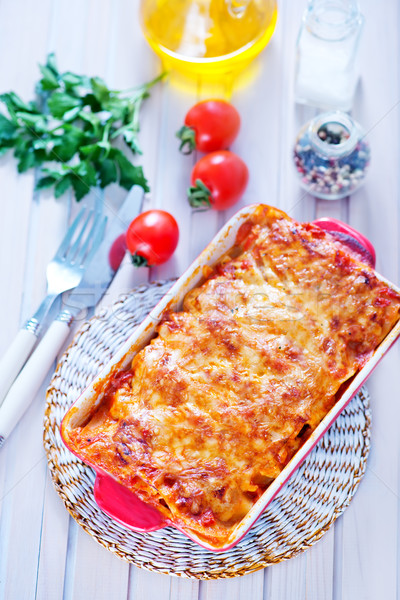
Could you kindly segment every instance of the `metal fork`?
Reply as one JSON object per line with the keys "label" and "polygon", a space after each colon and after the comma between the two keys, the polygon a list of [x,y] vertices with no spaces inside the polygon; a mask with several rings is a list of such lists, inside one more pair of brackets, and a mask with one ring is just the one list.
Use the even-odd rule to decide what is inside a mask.
{"label": "metal fork", "polygon": [[46,270],[47,282],[47,294],[36,312],[25,324],[19,332],[0,362],[0,402],[2,401],[12,383],[32,351],[44,321],[55,299],[62,293],[77,286],[80,282],[87,266],[95,253],[103,238],[106,224],[106,218],[92,210],[87,211],[84,207],[79,213],[69,228],[54,257],[48,265]]}

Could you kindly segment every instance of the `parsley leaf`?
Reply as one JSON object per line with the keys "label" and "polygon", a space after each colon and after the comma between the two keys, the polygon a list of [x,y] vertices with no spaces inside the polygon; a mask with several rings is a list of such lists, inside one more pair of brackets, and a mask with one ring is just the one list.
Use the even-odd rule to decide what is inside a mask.
{"label": "parsley leaf", "polygon": [[40,82],[41,88],[44,90],[54,90],[59,88],[59,84],[58,79],[54,72],[50,68],[45,65],[39,65],[40,70],[43,76]]}
{"label": "parsley leaf", "polygon": [[102,133],[102,121],[100,117],[95,113],[89,112],[83,110],[79,112],[79,118],[86,122],[84,124],[84,129],[89,130],[94,137],[101,137]]}
{"label": "parsley leaf", "polygon": [[117,168],[116,163],[112,160],[107,158],[103,160],[96,163],[96,168],[99,174],[99,179],[100,187],[103,188],[112,183],[116,182],[118,178]]}
{"label": "parsley leaf", "polygon": [[134,166],[126,157],[122,151],[116,148],[112,148],[110,151],[110,157],[114,159],[118,166],[119,170],[119,182],[120,186],[128,190],[130,190],[133,185],[140,185],[146,192],[150,191],[147,182],[144,176],[142,168]]}
{"label": "parsley leaf", "polygon": [[78,165],[71,167],[71,171],[70,175],[71,179],[71,183],[74,190],[77,201],[81,200],[88,192],[92,186],[97,186],[97,180],[96,171],[92,163],[83,159]]}
{"label": "parsley leaf", "polygon": [[36,184],[36,189],[45,189],[53,186],[57,181],[57,176],[53,175],[43,176]]}
{"label": "parsley leaf", "polygon": [[72,159],[74,155],[78,152],[81,145],[85,137],[83,131],[78,127],[69,124],[65,124],[62,129],[62,133],[55,139],[52,152],[51,158],[63,162],[67,162]]}
{"label": "parsley leaf", "polygon": [[52,52],[48,54],[47,58],[46,65],[50,71],[52,71],[54,75],[58,77],[59,76],[59,72],[57,67],[55,54],[56,53]]}
{"label": "parsley leaf", "polygon": [[70,174],[65,175],[59,179],[55,186],[55,191],[54,193],[56,198],[58,198],[62,196],[72,184]]}
{"label": "parsley leaf", "polygon": [[141,154],[142,154],[142,152],[138,144],[137,133],[137,131],[131,128],[127,128],[123,133],[123,137],[126,143],[131,149],[134,153]]}
{"label": "parsley leaf", "polygon": [[5,140],[13,140],[15,136],[17,130],[17,126],[11,120],[7,119],[4,115],[0,114],[0,141],[2,142]]}
{"label": "parsley leaf", "polygon": [[76,98],[65,92],[56,91],[52,94],[47,103],[49,109],[51,114],[56,118],[63,118],[65,114],[72,109],[78,108],[80,109],[82,105],[82,101],[78,98]]}
{"label": "parsley leaf", "polygon": [[124,152],[112,144],[122,139],[133,154],[141,154],[138,140],[139,128],[139,115],[142,102],[148,97],[150,88],[163,78],[165,73],[136,89],[123,91],[111,90],[101,77],[89,77],[67,71],[63,73],[59,71],[54,53],[48,55],[46,63],[39,66],[41,77],[36,87],[38,101],[25,102],[14,92],[8,92],[0,95],[0,100],[8,111],[8,115],[0,114],[0,157],[13,147],[19,173],[25,172],[30,168],[41,166],[41,176],[37,183],[37,189],[54,188],[54,194],[58,199],[67,189],[72,188],[78,201],[84,197],[93,186],[105,187],[114,182],[128,190],[137,183],[146,191],[150,190],[141,166],[135,166]]}
{"label": "parsley leaf", "polygon": [[15,113],[15,114],[19,122],[21,122],[29,128],[36,132],[41,133],[47,131],[47,120],[44,115],[31,113],[29,112],[19,111]]}
{"label": "parsley leaf", "polygon": [[91,77],[90,82],[93,92],[93,94],[98,101],[100,105],[105,105],[110,99],[111,93],[105,83],[101,78],[97,77]]}
{"label": "parsley leaf", "polygon": [[34,151],[31,147],[26,152],[20,153],[20,159],[17,166],[18,173],[22,173],[33,167],[41,165],[46,158],[46,156],[43,150]]}
{"label": "parsley leaf", "polygon": [[14,143],[14,140],[3,140],[1,145],[0,148],[0,157],[7,153],[9,149],[13,147]]}
{"label": "parsley leaf", "polygon": [[16,111],[30,112],[34,113],[39,114],[40,112],[37,106],[34,102],[25,103],[15,92],[8,92],[0,95],[0,99],[6,106],[11,116],[15,114]]}
{"label": "parsley leaf", "polygon": [[73,91],[77,92],[75,88],[81,87],[86,88],[89,86],[89,80],[87,77],[74,74],[75,73],[67,72],[62,75],[62,81],[67,91]]}

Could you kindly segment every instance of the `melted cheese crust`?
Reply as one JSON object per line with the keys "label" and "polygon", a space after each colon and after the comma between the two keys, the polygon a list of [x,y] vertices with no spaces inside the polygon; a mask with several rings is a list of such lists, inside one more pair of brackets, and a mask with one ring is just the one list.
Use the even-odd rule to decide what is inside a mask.
{"label": "melted cheese crust", "polygon": [[84,426],[75,428],[69,435],[70,446],[92,464],[103,468],[147,502],[155,506],[179,526],[192,531],[217,547],[225,543],[231,532],[334,404],[339,389],[363,364],[399,318],[400,296],[378,279],[373,270],[358,261],[327,233],[315,226],[297,223],[280,211],[262,205],[253,219],[241,226],[233,251],[223,258],[202,284],[185,296],[183,312],[168,314],[157,329],[157,335],[133,360],[131,371],[110,382],[102,405]]}

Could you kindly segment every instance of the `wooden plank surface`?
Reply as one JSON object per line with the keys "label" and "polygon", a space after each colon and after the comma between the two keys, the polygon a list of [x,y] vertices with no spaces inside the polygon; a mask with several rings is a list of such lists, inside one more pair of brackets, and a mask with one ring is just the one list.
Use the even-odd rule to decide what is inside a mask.
{"label": "wooden plank surface", "polygon": [[[370,238],[377,250],[378,270],[397,284],[399,280],[399,155],[399,4],[389,0],[383,6],[371,0],[361,2],[366,21],[361,48],[362,82],[352,114],[366,128],[372,149],[372,163],[366,186],[350,199],[335,202],[317,201],[299,188],[290,154],[299,127],[316,113],[314,109],[296,106],[293,97],[295,42],[305,2],[281,1],[277,31],[269,47],[254,65],[252,78],[245,86],[222,81],[211,89],[200,82],[184,90],[172,80],[155,88],[143,107],[140,140],[144,155],[140,159],[152,187],[143,207],[159,207],[173,212],[182,232],[175,257],[162,267],[134,272],[128,263],[124,264],[124,293],[135,283],[178,276],[239,206],[260,201],[276,205],[302,221],[329,215],[349,222]],[[42,443],[43,402],[50,373],[31,406],[0,454],[0,599],[54,599],[107,598],[189,600],[245,599],[260,600],[395,600],[399,598],[400,501],[400,437],[398,433],[400,410],[396,391],[400,387],[399,348],[395,346],[374,373],[369,382],[373,416],[372,443],[367,472],[352,503],[332,529],[312,548],[287,562],[233,580],[199,581],[157,574],[126,564],[92,540],[69,516],[50,481]],[[38,62],[43,62],[48,51],[55,50],[61,68],[104,77],[112,87],[125,88],[145,82],[160,72],[160,64],[142,38],[138,21],[138,0],[2,0],[0,7],[0,92],[13,89],[27,99],[32,97]],[[1,299],[0,322],[0,355],[5,351],[24,320],[31,315],[46,290],[45,269],[77,207],[68,195],[56,202],[50,193],[33,193],[35,173],[17,174],[13,157],[0,158],[1,219],[0,252]],[[232,149],[248,163],[251,175],[248,189],[240,204],[223,213],[192,211],[184,197],[195,156],[179,156],[175,134],[187,109],[196,101],[210,95],[230,98],[242,115],[242,129]],[[126,193],[113,185],[103,194],[106,213],[113,215]],[[103,305],[116,297],[109,295]]]}

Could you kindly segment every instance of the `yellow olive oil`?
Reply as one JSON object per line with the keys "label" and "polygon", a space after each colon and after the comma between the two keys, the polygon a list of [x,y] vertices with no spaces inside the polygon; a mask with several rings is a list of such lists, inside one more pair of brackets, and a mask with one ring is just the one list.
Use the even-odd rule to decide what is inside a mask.
{"label": "yellow olive oil", "polygon": [[275,28],[277,16],[277,0],[142,0],[141,7],[142,28],[150,46],[161,58],[166,69],[173,69],[190,76],[211,76],[241,70],[251,62],[269,42]]}

